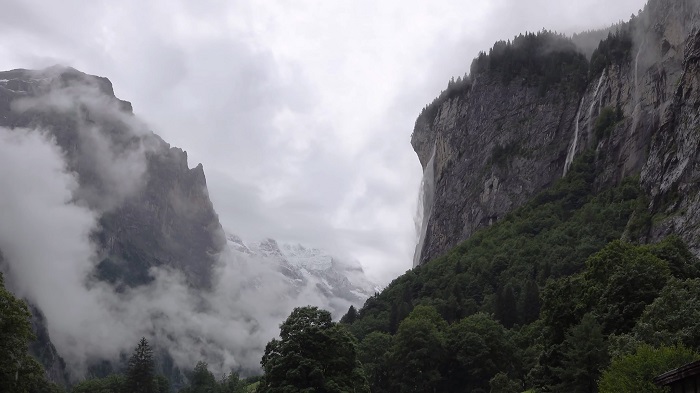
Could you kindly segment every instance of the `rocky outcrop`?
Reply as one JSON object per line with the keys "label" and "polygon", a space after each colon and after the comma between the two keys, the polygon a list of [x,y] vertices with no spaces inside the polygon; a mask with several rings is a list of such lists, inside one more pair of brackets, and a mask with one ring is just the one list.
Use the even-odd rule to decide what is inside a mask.
{"label": "rocky outcrop", "polygon": [[188,167],[187,154],[179,148],[172,147],[150,131],[132,115],[130,103],[116,98],[109,79],[87,75],[74,69],[55,66],[41,71],[19,70],[0,72],[0,126],[22,131],[26,129],[39,129],[50,134],[65,153],[69,169],[77,174],[79,182],[75,197],[98,214],[100,227],[92,236],[98,246],[100,262],[96,274],[99,278],[121,286],[135,286],[149,282],[149,267],[166,266],[181,271],[193,287],[206,288],[211,283],[210,271],[225,243],[225,237],[208,195],[204,173],[201,164],[192,169]]}
{"label": "rocky outcrop", "polygon": [[[78,184],[72,191],[73,202],[87,207],[99,221],[90,237],[95,248],[93,276],[84,278],[108,281],[116,292],[153,281],[149,268],[164,267],[181,272],[191,289],[208,290],[212,284],[212,270],[227,241],[209,198],[202,164],[189,169],[186,152],[166,143],[133,116],[131,104],[115,97],[111,82],[105,78],[88,75],[73,69],[58,66],[42,70],[14,70],[0,73],[0,126],[19,133],[37,130],[48,135],[63,151],[68,171],[75,173]],[[51,342],[43,312],[32,304],[32,325],[37,338],[30,348],[33,355],[43,363],[50,379],[61,384],[68,382],[66,366]],[[11,270],[6,280],[11,281]]]}
{"label": "rocky outcrop", "polygon": [[[492,224],[564,175],[572,159],[586,149],[595,148],[598,173],[596,183],[599,187],[617,183],[626,176],[638,174],[642,184],[652,197],[650,212],[655,217],[650,236],[656,238],[669,233],[678,233],[698,252],[700,247],[695,211],[700,198],[696,193],[698,140],[695,99],[697,92],[697,32],[700,25],[699,4],[690,0],[651,0],[641,14],[628,23],[634,33],[634,44],[628,62],[610,64],[596,75],[589,75],[586,89],[571,91],[564,82],[549,88],[544,95],[518,78],[507,83],[487,72],[471,75],[471,87],[438,102],[436,111],[426,111],[418,118],[412,137],[412,144],[424,169],[435,147],[434,200],[418,262],[423,263],[447,251],[479,229]],[[596,135],[595,123],[605,108],[619,111],[623,117],[605,135]]]}
{"label": "rocky outcrop", "polygon": [[673,233],[680,235],[690,246],[696,255],[700,254],[700,30],[686,44],[682,74],[668,107],[651,142],[648,160],[642,172],[641,181],[651,197],[651,210],[656,213],[654,217],[655,224],[650,235],[654,239]]}

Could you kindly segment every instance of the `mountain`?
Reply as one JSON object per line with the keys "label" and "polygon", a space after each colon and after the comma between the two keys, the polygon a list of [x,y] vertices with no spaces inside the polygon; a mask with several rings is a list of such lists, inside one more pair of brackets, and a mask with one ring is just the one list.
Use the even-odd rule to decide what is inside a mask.
{"label": "mountain", "polygon": [[[148,284],[155,280],[150,269],[162,267],[179,271],[190,287],[203,290],[211,287],[213,267],[225,245],[225,238],[207,191],[202,164],[189,170],[187,153],[164,142],[133,115],[131,104],[115,97],[111,82],[105,78],[88,75],[71,68],[56,66],[42,70],[16,70],[0,72],[0,127],[9,130],[19,138],[37,129],[61,150],[67,173],[74,174],[77,185],[72,191],[72,199],[96,218],[87,239],[93,252],[88,256],[92,279],[83,276],[81,280],[110,283],[115,293]],[[67,383],[68,369],[49,337],[56,322],[46,318],[45,312],[56,315],[56,310],[45,309],[52,294],[27,289],[32,278],[23,276],[18,264],[26,257],[15,243],[3,238],[0,245],[10,261],[3,266],[9,287],[25,295],[32,305],[33,325],[38,339],[30,348],[44,364],[50,377],[57,382]],[[66,264],[66,271],[73,261],[57,261]]]}
{"label": "mountain", "polygon": [[224,233],[208,194],[203,165],[190,166],[186,152],[165,142],[134,114],[130,103],[116,97],[110,80],[66,67],[57,66],[42,70],[16,70],[0,72],[0,146],[6,166],[1,175],[7,186],[0,193],[3,214],[0,223],[0,266],[8,289],[29,302],[36,339],[30,346],[31,353],[42,362],[50,379],[64,385],[84,376],[101,376],[122,369],[124,361],[142,335],[153,345],[158,369],[178,388],[186,379],[182,371],[204,360],[218,375],[234,371],[257,373],[265,344],[277,334],[277,326],[294,307],[311,304],[330,309],[339,317],[351,305],[358,306],[377,289],[367,281],[359,263],[296,244],[279,245],[272,239],[250,244]]}
{"label": "mountain", "polygon": [[368,280],[359,262],[335,257],[323,250],[316,248],[306,247],[300,244],[280,243],[270,237],[260,242],[244,242],[239,236],[229,234],[227,238],[229,246],[239,254],[248,257],[263,258],[272,262],[277,265],[279,270],[290,282],[297,293],[303,291],[312,284],[314,290],[321,296],[329,300],[334,315],[342,315],[350,305],[359,306],[369,297],[379,290],[377,286]]}
{"label": "mountain", "polygon": [[115,97],[111,82],[105,78],[88,75],[71,68],[55,66],[44,70],[16,70],[0,72],[0,126],[12,129],[40,129],[49,134],[65,154],[68,170],[77,174],[79,189],[75,197],[100,214],[99,229],[92,234],[99,248],[101,261],[98,267],[98,276],[117,285],[136,286],[149,282],[148,268],[165,264],[184,273],[191,285],[198,287],[209,287],[211,269],[225,243],[225,237],[208,195],[202,164],[189,170],[186,152],[171,146],[149,130],[133,116],[131,104]]}
{"label": "mountain", "polygon": [[426,208],[425,239],[417,252],[416,264],[426,262],[446,252],[479,230],[493,224],[562,177],[575,157],[590,149],[595,150],[598,172],[595,183],[597,189],[620,183],[627,175],[640,174],[640,183],[650,198],[648,211],[655,219],[646,236],[652,241],[673,233],[680,235],[695,252],[700,252],[696,208],[699,195],[695,179],[698,139],[693,134],[698,122],[694,109],[696,93],[698,5],[695,1],[651,0],[642,14],[621,25],[601,43],[588,62],[572,41],[553,33],[529,34],[515,38],[512,43],[498,42],[491,51],[475,59],[469,77],[452,83],[417,119],[411,142],[433,189],[425,191],[431,202]]}
{"label": "mountain", "polygon": [[573,39],[550,31],[522,34],[477,55],[467,75],[450,81],[446,89],[418,115],[411,141],[425,172],[421,183],[422,227],[412,269],[394,280],[383,291],[368,299],[360,310],[341,319],[359,341],[358,350],[373,392],[420,391],[461,392],[625,392],[656,391],[653,377],[700,358],[700,330],[695,316],[700,296],[700,191],[698,187],[700,128],[698,85],[700,78],[700,2],[683,0],[650,0],[640,13],[610,29],[592,51],[583,43],[599,34],[594,32]]}

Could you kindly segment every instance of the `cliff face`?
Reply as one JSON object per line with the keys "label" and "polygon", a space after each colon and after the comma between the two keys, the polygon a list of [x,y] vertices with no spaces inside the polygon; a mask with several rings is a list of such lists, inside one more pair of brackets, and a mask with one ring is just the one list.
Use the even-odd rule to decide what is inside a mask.
{"label": "cliff face", "polygon": [[225,243],[225,237],[208,195],[202,165],[189,169],[185,152],[168,144],[151,132],[132,115],[131,104],[115,97],[109,79],[87,75],[71,68],[53,67],[41,71],[19,70],[0,72],[0,126],[22,132],[26,129],[39,129],[50,134],[64,153],[69,170],[77,174],[79,185],[74,197],[99,215],[99,228],[92,236],[98,250],[100,262],[95,273],[100,278],[120,286],[135,286],[149,282],[148,268],[155,266],[167,266],[183,272],[189,283],[198,289],[210,286],[210,271]]}
{"label": "cliff face", "polygon": [[[150,267],[165,267],[181,272],[191,288],[206,290],[212,286],[212,269],[225,245],[225,236],[209,198],[202,164],[189,170],[186,153],[166,143],[133,116],[131,104],[116,98],[110,81],[105,78],[90,76],[70,68],[54,67],[40,71],[18,70],[0,72],[0,126],[19,134],[35,130],[50,136],[62,151],[68,171],[74,173],[78,184],[71,190],[72,202],[88,208],[96,218],[97,224],[89,236],[95,252],[91,277],[85,277],[85,281],[100,280],[112,284],[114,291],[121,292],[128,287],[136,287],[153,281],[149,271]],[[31,351],[44,365],[51,380],[63,384],[69,380],[69,371],[49,337],[50,324],[36,305],[30,304],[32,324],[37,340],[31,344]],[[12,285],[11,265],[5,281]]]}
{"label": "cliff face", "polygon": [[[696,184],[698,171],[698,121],[697,117],[698,47],[699,5],[692,0],[651,0],[641,15],[628,23],[633,39],[631,54],[624,62],[610,62],[599,72],[589,72],[585,88],[575,90],[564,82],[549,87],[544,93],[518,77],[506,83],[491,72],[471,72],[471,87],[436,102],[437,109],[425,112],[418,118],[412,137],[412,144],[425,170],[435,148],[433,203],[416,263],[423,263],[447,251],[479,229],[492,224],[564,175],[572,159],[586,149],[595,148],[598,173],[596,184],[600,187],[617,183],[626,176],[640,173],[640,182],[651,197],[649,209],[654,218],[649,237],[656,238],[669,233],[680,234],[697,253],[700,249],[696,211],[700,197]],[[596,122],[607,112],[616,111],[622,116],[603,133],[595,134]]]}
{"label": "cliff face", "polygon": [[679,234],[690,246],[696,255],[700,253],[700,111],[700,30],[688,42],[681,75],[659,126],[650,143],[650,153],[641,175],[642,184],[652,198],[650,207],[656,214],[656,223],[653,227],[650,236],[655,239],[671,233]]}

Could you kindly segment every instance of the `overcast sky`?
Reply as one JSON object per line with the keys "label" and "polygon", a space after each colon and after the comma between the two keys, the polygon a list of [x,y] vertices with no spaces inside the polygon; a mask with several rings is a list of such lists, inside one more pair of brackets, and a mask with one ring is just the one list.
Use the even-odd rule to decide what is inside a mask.
{"label": "overcast sky", "polygon": [[390,1],[356,1],[306,0],[289,1],[163,0],[78,1],[0,0],[0,69],[33,68],[62,64],[111,79],[118,97],[132,102],[136,113],[169,143],[188,151],[191,167],[203,162],[212,199],[225,229],[253,241],[266,236],[318,246],[359,259],[372,279],[384,284],[411,267],[416,236],[414,222],[421,168],[409,142],[412,128],[420,109],[436,97],[452,76],[464,75],[477,51],[488,49],[497,39],[508,39],[521,32],[551,29],[567,33],[602,27],[627,18],[643,6],[644,0],[581,0],[574,2],[556,0]]}

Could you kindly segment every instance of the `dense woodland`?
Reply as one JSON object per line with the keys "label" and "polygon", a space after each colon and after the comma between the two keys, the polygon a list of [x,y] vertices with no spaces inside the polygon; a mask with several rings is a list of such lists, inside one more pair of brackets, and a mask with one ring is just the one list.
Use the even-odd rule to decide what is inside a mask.
{"label": "dense woodland", "polygon": [[[234,372],[217,379],[201,361],[189,372],[182,392],[264,392],[490,392],[494,393],[541,392],[663,392],[651,383],[651,377],[700,357],[700,264],[679,238],[669,237],[656,244],[641,244],[654,218],[647,211],[648,201],[636,177],[629,177],[614,187],[599,189],[593,184],[598,170],[592,151],[578,156],[567,175],[489,228],[480,231],[443,256],[405,273],[372,297],[359,310],[352,307],[337,324],[326,311],[311,307],[296,308],[280,327],[280,338],[269,342],[261,361],[262,377],[243,380]],[[562,83],[577,92],[606,66],[631,60],[631,26],[622,25],[602,41],[589,62],[564,36],[545,31],[518,36],[511,42],[499,42],[487,53],[481,53],[472,65],[471,76],[452,81],[446,90],[420,116],[433,118],[441,102],[468,92],[473,77],[486,73],[506,84],[516,79],[543,90]],[[0,286],[0,353],[9,354],[0,359],[0,392],[60,392],[64,389],[45,380],[41,366],[26,353],[32,334],[26,305]],[[76,383],[68,392],[171,392],[169,381],[155,373],[152,350],[144,337],[121,372]],[[623,114],[616,108],[604,108],[595,124],[596,137],[605,138]]]}

